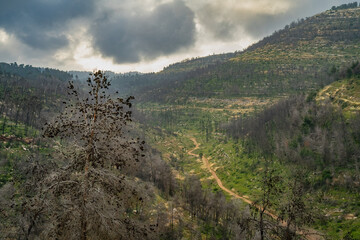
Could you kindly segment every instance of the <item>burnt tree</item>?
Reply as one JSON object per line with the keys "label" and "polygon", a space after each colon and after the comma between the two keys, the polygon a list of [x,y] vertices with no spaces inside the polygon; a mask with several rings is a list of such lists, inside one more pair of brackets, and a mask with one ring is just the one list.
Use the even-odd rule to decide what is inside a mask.
{"label": "burnt tree", "polygon": [[[90,91],[82,97],[71,81],[68,86],[70,98],[65,104],[65,110],[53,123],[47,124],[44,133],[45,138],[66,139],[53,156],[56,166],[53,171],[44,175],[43,179],[36,184],[36,193],[37,197],[24,203],[25,212],[36,212],[36,216],[31,219],[24,237],[32,239],[33,235],[48,239],[145,239],[150,238],[152,231],[149,224],[144,223],[138,211],[133,210],[144,204],[146,197],[143,192],[130,174],[142,157],[143,143],[140,139],[131,137],[129,124],[131,120],[131,101],[133,97],[125,99],[112,97],[107,93],[110,83],[102,71],[97,71],[87,81]],[[31,229],[42,229],[36,233]]]}

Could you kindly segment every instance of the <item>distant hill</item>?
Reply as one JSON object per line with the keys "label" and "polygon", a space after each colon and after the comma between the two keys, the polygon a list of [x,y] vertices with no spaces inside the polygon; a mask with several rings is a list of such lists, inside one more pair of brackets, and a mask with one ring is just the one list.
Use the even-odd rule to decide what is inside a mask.
{"label": "distant hill", "polygon": [[[74,71],[68,71],[68,75],[69,74],[72,76],[73,80],[78,80],[82,82],[85,82],[89,77],[92,72],[90,71],[78,71],[72,70]],[[133,72],[121,73],[117,73],[110,71],[104,71],[104,72],[109,79],[115,78],[121,76],[129,76],[142,74],[139,72]]]}
{"label": "distant hill", "polygon": [[19,64],[15,63],[2,63],[4,62],[0,63],[0,74],[7,75],[14,75],[25,78],[34,80],[35,81],[45,77],[55,79],[59,81],[66,82],[71,79],[71,75],[63,71],[55,69],[47,68],[34,67],[30,65]]}
{"label": "distant hill", "polygon": [[162,92],[165,90],[169,93],[168,89],[171,89],[178,86],[180,82],[183,82],[191,76],[198,74],[203,71],[207,71],[211,68],[227,61],[231,58],[235,56],[236,53],[229,53],[225,54],[218,54],[205,57],[199,57],[190,59],[186,59],[180,62],[172,64],[166,67],[161,71],[157,73],[149,73],[143,74],[138,72],[134,72],[116,75],[111,78],[113,86],[117,87],[121,95],[133,95],[144,100],[149,100],[162,101],[169,98],[168,96]]}
{"label": "distant hill", "polygon": [[217,55],[184,61],[170,66],[158,73],[119,78],[119,85],[126,89],[130,86],[129,92],[148,101],[170,101],[192,97],[217,97],[221,98],[251,96],[281,96],[319,88],[328,84],[334,80],[333,74],[359,59],[360,53],[360,8],[337,9],[330,10],[314,16],[294,22],[246,49],[245,51],[221,55]]}
{"label": "distant hill", "polygon": [[[30,126],[41,128],[47,117],[49,117],[56,111],[62,108],[62,100],[67,94],[67,84],[71,77],[68,73],[55,69],[32,67],[32,66],[14,63],[9,64],[5,63],[0,63],[0,118],[9,118],[16,122],[20,121]],[[2,131],[4,132],[5,121],[3,121]]]}
{"label": "distant hill", "polygon": [[205,57],[199,57],[190,59],[186,59],[180,62],[172,64],[167,67],[164,68],[163,73],[171,73],[184,72],[188,72],[194,70],[208,67],[214,65],[220,64],[228,60],[236,55],[236,51],[235,53],[215,54]]}

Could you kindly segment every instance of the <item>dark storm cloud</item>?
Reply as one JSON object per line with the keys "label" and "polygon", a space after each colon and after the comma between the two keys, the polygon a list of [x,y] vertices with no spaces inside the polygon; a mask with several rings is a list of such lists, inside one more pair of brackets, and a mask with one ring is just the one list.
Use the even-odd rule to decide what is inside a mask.
{"label": "dark storm cloud", "polygon": [[24,43],[29,46],[36,49],[51,50],[55,50],[59,48],[67,46],[68,42],[66,35],[66,25],[69,21],[78,17],[91,15],[94,7],[93,0],[10,0],[2,0],[0,10],[0,28],[4,28],[9,33],[13,34]]}
{"label": "dark storm cloud", "polygon": [[148,12],[144,9],[141,11],[131,15],[124,12],[112,13],[98,20],[91,29],[91,33],[93,36],[93,42],[95,47],[103,56],[112,58],[117,63],[126,63],[137,62],[141,60],[147,60],[161,56],[174,53],[182,48],[191,46],[194,42],[195,34],[195,30],[194,13],[181,1],[175,0],[175,1],[157,6],[154,10]]}

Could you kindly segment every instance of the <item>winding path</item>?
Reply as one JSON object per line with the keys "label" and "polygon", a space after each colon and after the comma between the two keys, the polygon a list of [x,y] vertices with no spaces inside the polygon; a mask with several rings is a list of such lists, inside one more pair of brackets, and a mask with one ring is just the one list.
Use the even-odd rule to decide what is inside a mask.
{"label": "winding path", "polygon": [[[216,173],[211,167],[209,163],[209,159],[204,156],[203,155],[201,159],[204,165],[212,175],[216,181],[218,186],[224,191],[236,198],[240,199],[245,202],[249,204],[254,206],[260,210],[262,206],[256,205],[255,205],[253,201],[244,196],[241,196],[232,191],[224,186],[222,182],[219,178]],[[316,230],[309,229],[305,231],[301,230],[296,230],[297,234],[304,236],[305,239],[310,240],[319,240],[323,239]],[[199,149],[200,144],[197,142],[195,138],[191,137],[190,140],[194,143],[195,147],[187,152],[189,156],[190,155],[195,157],[200,158],[199,154],[192,153],[196,150]],[[266,210],[265,213],[266,214],[275,220],[277,220],[278,216],[271,212]],[[284,221],[280,221],[279,225],[284,227],[286,226],[286,222]]]}

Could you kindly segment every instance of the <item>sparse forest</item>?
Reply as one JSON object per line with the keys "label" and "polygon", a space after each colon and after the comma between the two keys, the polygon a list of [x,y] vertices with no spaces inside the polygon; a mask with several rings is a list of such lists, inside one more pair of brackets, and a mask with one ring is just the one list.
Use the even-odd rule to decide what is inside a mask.
{"label": "sparse forest", "polygon": [[357,2],[334,6],[321,14],[295,21],[242,51],[187,59],[171,65],[156,73],[127,72],[123,74],[106,71],[72,71],[68,72],[15,63],[0,63],[0,240],[27,239],[85,239],[154,239],[167,240],[188,239],[317,240],[360,239],[360,68],[359,60],[360,10]]}
{"label": "sparse forest", "polygon": [[[341,109],[346,107],[346,102],[341,105],[333,105],[330,98],[319,102],[316,100],[317,92],[313,91],[306,95],[299,95],[280,101],[274,105],[258,114],[247,118],[240,118],[235,120],[226,127],[228,133],[234,137],[243,140],[244,149],[250,154],[260,151],[262,155],[269,156],[275,156],[282,161],[296,163],[306,166],[314,171],[319,170],[323,171],[326,169],[330,171],[333,177],[335,169],[342,168],[352,168],[357,169],[353,176],[348,176],[347,185],[355,190],[359,179],[359,168],[358,164],[360,144],[359,139],[359,113],[355,112],[350,114]],[[359,63],[355,63],[343,73],[339,73],[339,76],[346,76],[354,81],[359,81]],[[326,182],[326,179],[321,179],[319,184]]]}

